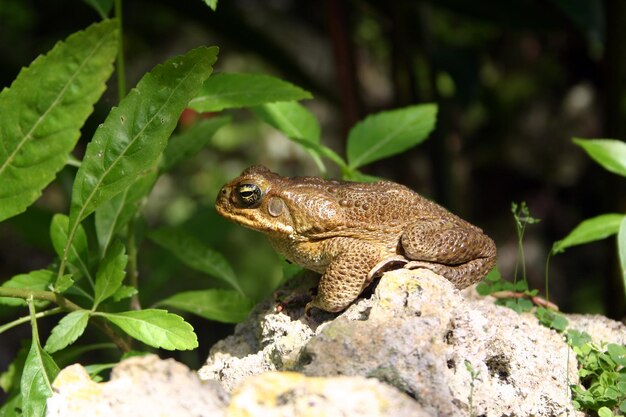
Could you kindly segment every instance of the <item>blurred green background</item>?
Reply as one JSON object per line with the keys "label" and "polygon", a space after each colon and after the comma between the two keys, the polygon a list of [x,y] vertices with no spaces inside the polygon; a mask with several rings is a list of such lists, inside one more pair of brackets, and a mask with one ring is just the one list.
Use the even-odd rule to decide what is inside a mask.
{"label": "blurred green background", "polygon": [[[533,216],[543,220],[525,231],[525,252],[531,288],[543,288],[545,260],[553,242],[565,236],[579,221],[602,213],[626,211],[626,181],[594,164],[570,137],[626,139],[626,3],[622,0],[524,0],[467,2],[462,0],[418,1],[373,1],[221,0],[215,13],[199,0],[132,0],[124,3],[124,32],[129,86],[156,64],[199,45],[217,45],[221,48],[215,72],[266,72],[311,90],[316,99],[304,102],[322,123],[322,142],[342,154],[348,129],[369,113],[427,101],[439,103],[438,128],[425,143],[403,154],[368,166],[364,171],[405,184],[479,226],[495,239],[499,250],[499,268],[504,278],[512,276],[517,246],[510,202],[526,201]],[[219,187],[251,164],[263,164],[284,175],[317,175],[316,165],[302,149],[246,112],[234,112],[234,122],[218,131],[208,148],[160,179],[145,207],[144,229],[177,224],[228,257],[249,296],[260,301],[281,281],[283,264],[261,235],[227,222],[217,216],[212,205]],[[9,86],[21,68],[62,39],[100,18],[87,4],[78,0],[37,1],[2,0],[0,4],[0,86]],[[614,239],[573,248],[550,260],[550,297],[566,312],[598,312],[620,319],[625,310]],[[53,212],[66,212],[75,168],[67,167],[29,211],[0,225],[0,282],[18,273],[45,267],[54,259],[47,231]],[[218,282],[195,273],[155,245],[144,240],[139,252],[141,296],[144,306],[177,291],[221,286]],[[201,349],[182,358],[196,367],[204,359],[211,344],[233,328],[189,318],[201,337]],[[75,156],[80,158],[93,131],[116,102],[115,76],[85,128]],[[4,369],[29,331],[27,326],[1,335],[0,369]],[[200,116],[187,112],[181,120],[181,131]]]}

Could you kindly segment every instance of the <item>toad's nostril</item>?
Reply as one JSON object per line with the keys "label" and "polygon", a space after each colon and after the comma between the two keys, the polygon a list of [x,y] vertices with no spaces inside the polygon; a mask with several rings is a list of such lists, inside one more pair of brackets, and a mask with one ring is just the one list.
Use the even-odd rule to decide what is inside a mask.
{"label": "toad's nostril", "polygon": [[221,194],[225,195],[226,193],[226,189],[224,188],[221,189]]}

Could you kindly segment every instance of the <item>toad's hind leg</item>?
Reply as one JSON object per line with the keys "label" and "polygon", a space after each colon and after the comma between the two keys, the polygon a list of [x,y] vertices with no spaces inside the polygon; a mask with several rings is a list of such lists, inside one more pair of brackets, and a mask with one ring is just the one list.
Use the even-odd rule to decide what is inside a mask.
{"label": "toad's hind leg", "polygon": [[478,281],[483,277],[495,266],[496,258],[496,250],[494,242],[478,228],[467,223],[447,222],[420,222],[407,230],[403,235],[401,241],[405,256],[411,261],[404,267],[411,268],[425,267],[447,278],[458,288],[464,288]]}
{"label": "toad's hind leg", "polygon": [[335,254],[320,280],[317,294],[306,307],[307,313],[313,306],[329,312],[339,312],[348,307],[359,295],[371,280],[367,273],[376,265],[381,256],[378,248],[365,242],[347,238],[341,238],[333,242],[331,250]]}

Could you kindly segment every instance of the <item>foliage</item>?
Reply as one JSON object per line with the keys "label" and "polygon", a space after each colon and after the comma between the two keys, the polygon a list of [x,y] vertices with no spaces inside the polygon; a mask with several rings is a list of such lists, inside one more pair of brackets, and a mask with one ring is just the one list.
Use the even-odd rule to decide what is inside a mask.
{"label": "foliage", "polygon": [[[29,321],[33,331],[29,350],[23,352],[0,378],[1,387],[9,393],[9,400],[0,410],[0,415],[12,415],[18,407],[28,416],[44,416],[46,399],[52,394],[52,382],[62,365],[93,349],[110,348],[110,344],[75,345],[90,325],[102,331],[123,354],[134,351],[137,341],[155,349],[184,350],[197,348],[198,340],[193,328],[183,317],[159,308],[141,308],[138,265],[139,251],[144,235],[190,268],[215,279],[216,288],[184,291],[168,295],[153,306],[169,307],[210,320],[234,324],[244,319],[254,305],[225,257],[179,227],[145,230],[141,209],[159,177],[201,151],[217,131],[235,119],[224,111],[244,108],[306,149],[325,174],[325,158],[336,163],[345,178],[371,179],[357,170],[366,164],[394,155],[422,142],[434,128],[437,108],[431,103],[378,113],[356,124],[347,137],[347,161],[320,142],[321,131],[317,117],[297,101],[313,97],[307,90],[269,75],[229,73],[210,76],[219,51],[216,47],[200,47],[153,67],[125,97],[119,19],[106,19],[114,4],[109,0],[86,0],[104,20],[74,34],[23,69],[11,86],[0,93],[0,197],[0,220],[6,220],[30,208],[59,171],[71,172],[75,169],[68,213],[54,213],[47,230],[57,260],[46,268],[17,275],[0,285],[0,306],[11,309],[29,307],[29,314],[0,326],[0,333]],[[96,130],[80,162],[71,155],[80,136],[80,130],[103,93],[117,56],[119,101]],[[207,113],[208,117],[186,130],[172,136],[185,107]],[[37,319],[55,315],[61,315],[43,345],[38,331]],[[112,366],[108,363],[91,365],[94,375]],[[216,0],[206,2],[215,10]]]}
{"label": "foliage", "polygon": [[[617,246],[624,291],[626,295],[626,213],[611,213],[597,216],[582,222],[560,241],[555,242],[552,248],[552,254],[562,253],[567,248],[603,239],[615,235],[617,240]],[[591,158],[607,170],[616,174],[626,177],[626,142],[610,139],[595,139],[591,140],[575,138],[574,143],[582,147]]]}
{"label": "foliage", "polygon": [[621,416],[626,415],[626,346],[615,344],[609,344],[605,346],[599,346],[593,342],[588,334],[579,332],[575,330],[568,330],[566,334],[568,343],[576,354],[579,364],[580,385],[572,385],[573,401],[576,408],[587,412],[595,411],[599,417]]}
{"label": "foliage", "polygon": [[[626,345],[608,344],[605,349],[592,342],[591,337],[587,334],[568,328],[569,322],[565,316],[552,308],[546,308],[543,304],[549,307],[549,302],[538,298],[538,289],[530,290],[526,281],[523,252],[523,237],[526,225],[537,223],[538,219],[532,217],[524,201],[520,205],[512,203],[512,212],[515,220],[518,243],[518,254],[522,267],[522,280],[513,282],[503,280],[496,268],[475,287],[480,295],[492,295],[496,297],[496,303],[510,308],[519,313],[532,311],[541,324],[565,335],[565,339],[578,358],[580,384],[570,385],[575,408],[587,412],[593,411],[600,417],[622,416],[626,414]],[[609,214],[585,221],[574,230],[562,241],[554,243],[552,251],[556,251],[615,233],[614,228],[622,222],[621,215]],[[472,373],[471,365],[466,362],[468,372]],[[515,277],[517,278],[517,261]]]}

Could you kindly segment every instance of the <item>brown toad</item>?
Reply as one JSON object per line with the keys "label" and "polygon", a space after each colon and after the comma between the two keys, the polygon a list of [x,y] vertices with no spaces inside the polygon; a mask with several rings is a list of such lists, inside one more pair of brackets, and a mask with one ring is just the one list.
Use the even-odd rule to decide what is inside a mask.
{"label": "brown toad", "polygon": [[461,289],[478,281],[496,264],[496,249],[493,241],[476,227],[405,187],[389,181],[363,183],[328,180],[315,177],[283,177],[262,166],[252,166],[223,187],[216,200],[216,208],[219,214],[244,226],[265,233],[276,251],[292,262],[322,274],[317,294],[307,306],[334,312],[347,308],[370,282],[375,274],[392,263],[403,263],[411,267],[424,267],[444,276]]}

